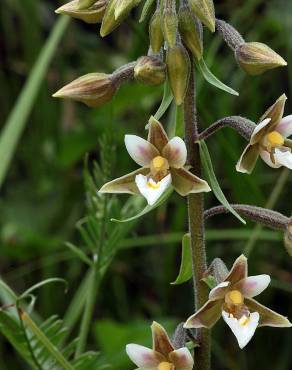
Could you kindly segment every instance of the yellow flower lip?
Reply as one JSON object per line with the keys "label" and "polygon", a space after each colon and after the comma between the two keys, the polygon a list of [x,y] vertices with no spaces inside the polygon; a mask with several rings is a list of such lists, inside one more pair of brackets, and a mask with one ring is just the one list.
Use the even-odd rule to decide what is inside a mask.
{"label": "yellow flower lip", "polygon": [[171,370],[173,369],[173,365],[171,363],[167,362],[162,362],[158,365],[157,370]]}
{"label": "yellow flower lip", "polygon": [[147,184],[148,187],[152,189],[156,190],[160,188],[160,182],[156,183],[152,182],[153,181],[148,181]]}
{"label": "yellow flower lip", "polygon": [[155,170],[163,170],[168,168],[168,162],[164,157],[160,156],[156,156],[152,161],[152,165]]}
{"label": "yellow flower lip", "polygon": [[285,140],[283,136],[278,132],[277,131],[273,131],[268,134],[267,135],[267,139],[269,143],[272,147],[278,146],[282,146],[283,145]]}
{"label": "yellow flower lip", "polygon": [[226,301],[231,303],[235,305],[239,305],[243,303],[244,299],[244,298],[241,292],[237,290],[233,290],[229,292],[226,295],[225,299]]}

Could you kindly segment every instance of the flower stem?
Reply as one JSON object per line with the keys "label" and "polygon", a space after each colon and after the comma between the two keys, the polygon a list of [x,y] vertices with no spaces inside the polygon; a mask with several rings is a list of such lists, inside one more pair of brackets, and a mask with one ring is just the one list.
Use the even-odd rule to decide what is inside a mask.
{"label": "flower stem", "polygon": [[[207,270],[207,266],[205,244],[204,215],[204,196],[202,192],[197,194],[190,194],[188,197],[188,210],[189,230],[191,237],[193,276],[194,289],[195,307],[197,311],[208,299],[208,288],[201,280],[205,271]],[[199,145],[194,143],[199,139],[196,105],[195,86],[195,73],[192,62],[191,69],[191,73],[188,87],[184,103],[185,137],[188,154],[188,161],[192,168],[193,173],[200,177],[201,175],[201,165],[199,149]],[[204,329],[197,329],[197,338],[200,344],[195,353],[195,370],[210,370],[210,330]]]}

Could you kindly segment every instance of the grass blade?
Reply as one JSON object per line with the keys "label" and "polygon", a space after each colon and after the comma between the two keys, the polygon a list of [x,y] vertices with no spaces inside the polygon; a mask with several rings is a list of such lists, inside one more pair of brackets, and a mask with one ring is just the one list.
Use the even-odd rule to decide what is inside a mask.
{"label": "grass blade", "polygon": [[2,185],[19,140],[24,129],[29,115],[33,107],[33,105],[46,74],[48,68],[57,47],[65,31],[69,21],[69,17],[61,17],[57,22],[53,29],[36,62],[17,100],[15,105],[6,122],[2,130],[0,138],[0,156],[1,160],[0,167],[0,187]]}

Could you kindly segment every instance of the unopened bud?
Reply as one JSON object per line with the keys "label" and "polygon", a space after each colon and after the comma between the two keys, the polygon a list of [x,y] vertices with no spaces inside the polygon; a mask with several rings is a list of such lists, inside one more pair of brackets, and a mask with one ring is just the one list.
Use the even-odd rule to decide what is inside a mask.
{"label": "unopened bud", "polygon": [[100,30],[100,33],[101,37],[104,37],[111,33],[115,28],[119,26],[123,19],[123,17],[119,17],[119,19],[115,19],[115,10],[119,0],[109,0],[108,4],[105,11]]}
{"label": "unopened bud", "polygon": [[172,0],[168,0],[166,1],[165,2],[165,6],[162,13],[162,29],[165,41],[166,41],[169,47],[174,47],[176,41],[178,26],[178,21],[175,6],[175,2]]}
{"label": "unopened bud", "polygon": [[188,6],[182,6],[179,11],[179,31],[181,36],[184,43],[187,47],[198,60],[201,59],[203,52],[203,37],[202,26],[200,22],[192,15]]}
{"label": "unopened bud", "polygon": [[168,74],[171,89],[174,96],[175,101],[177,105],[181,105],[184,99],[188,85],[189,78],[190,72],[190,62],[188,54],[186,50],[182,44],[177,44],[172,48],[168,48],[166,58]]}
{"label": "unopened bud", "polygon": [[111,75],[109,75],[102,73],[91,73],[81,77],[77,79],[65,86],[53,95],[53,97],[61,98],[65,98],[75,100],[84,103],[90,107],[97,107],[102,105],[111,100],[115,93],[118,87]]}
{"label": "unopened bud", "polygon": [[77,4],[77,6],[79,10],[88,8],[92,6],[97,0],[76,0]]}
{"label": "unopened bud", "polygon": [[291,220],[288,225],[286,231],[284,235],[284,243],[287,251],[290,256],[292,256],[292,220]]}
{"label": "unopened bud", "polygon": [[213,0],[188,0],[190,8],[194,13],[201,21],[204,24],[209,28],[211,32],[215,32],[215,12]]}
{"label": "unopened bud", "polygon": [[164,38],[161,25],[161,15],[159,10],[156,10],[151,19],[149,25],[149,33],[151,49],[152,49],[153,53],[158,53],[160,50],[163,44],[164,40]]}
{"label": "unopened bud", "polygon": [[240,45],[235,51],[235,56],[238,63],[243,70],[247,73],[251,75],[258,75],[268,70],[279,67],[287,65],[286,61],[279,55],[266,45],[262,43],[254,42],[250,42]]}
{"label": "unopened bud", "polygon": [[135,7],[142,1],[140,0],[119,0],[116,6],[115,11],[115,19],[118,20],[119,18],[123,18],[125,16]]}
{"label": "unopened bud", "polygon": [[78,0],[74,0],[64,5],[56,10],[56,13],[68,15],[74,18],[76,18],[84,21],[87,23],[100,23],[102,20],[105,13],[106,8],[107,4],[107,0],[102,0],[94,1],[93,5],[87,8],[81,9],[78,6]]}
{"label": "unopened bud", "polygon": [[144,56],[139,58],[135,66],[134,71],[134,75],[137,80],[148,85],[158,85],[162,84],[165,80],[166,76],[166,67],[164,63],[158,58],[151,56]]}

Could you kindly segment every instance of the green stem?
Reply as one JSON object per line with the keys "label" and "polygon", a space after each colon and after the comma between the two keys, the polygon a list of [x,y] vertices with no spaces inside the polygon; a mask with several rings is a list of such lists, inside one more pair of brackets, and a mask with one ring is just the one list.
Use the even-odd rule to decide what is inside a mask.
{"label": "green stem", "polygon": [[[188,197],[188,210],[189,230],[191,237],[192,259],[195,307],[197,311],[208,299],[208,288],[201,280],[205,271],[207,270],[207,266],[205,244],[204,215],[204,196],[202,192],[197,194],[190,194]],[[188,162],[192,167],[194,175],[201,176],[201,165],[199,149],[199,145],[194,143],[198,140],[198,127],[196,106],[195,85],[195,74],[192,62],[191,69],[191,74],[184,104],[185,136],[186,144],[188,152]],[[204,329],[197,329],[197,338],[200,344],[195,354],[195,370],[210,370],[210,330]]]}
{"label": "green stem", "polygon": [[97,265],[95,264],[90,272],[91,275],[89,279],[88,287],[88,291],[85,303],[85,307],[80,328],[79,338],[75,354],[75,358],[79,357],[85,350],[87,340],[94,310],[95,303],[98,291],[99,283],[100,280],[98,272]]}

